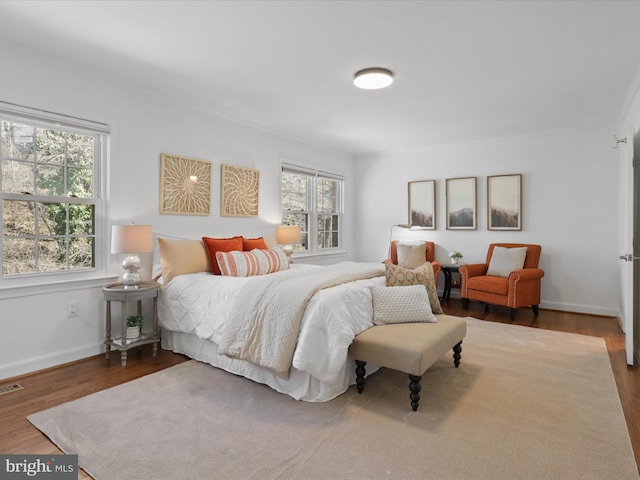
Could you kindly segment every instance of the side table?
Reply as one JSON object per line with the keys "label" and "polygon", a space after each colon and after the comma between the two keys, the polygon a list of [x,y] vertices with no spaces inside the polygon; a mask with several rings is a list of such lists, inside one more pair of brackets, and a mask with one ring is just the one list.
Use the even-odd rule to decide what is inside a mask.
{"label": "side table", "polygon": [[[121,283],[108,284],[102,288],[103,296],[106,303],[105,341],[106,351],[106,358],[109,359],[112,346],[121,352],[121,365],[126,367],[127,357],[127,351],[132,348],[148,344],[153,344],[153,356],[156,356],[159,340],[159,334],[157,312],[157,302],[159,291],[159,284],[155,282],[141,282],[137,288],[127,288]],[[126,306],[127,302],[132,301],[137,301],[137,313],[142,315],[142,300],[153,299],[152,326],[152,334],[142,334],[138,338],[132,339],[127,339],[126,334],[126,317],[127,319]],[[111,301],[117,301],[121,303],[122,315],[122,329],[120,337],[111,337]]]}
{"label": "side table", "polygon": [[452,273],[459,273],[459,264],[442,264],[441,267],[445,280],[442,298],[442,301],[449,300],[452,288],[460,288],[460,281],[454,283],[452,279]]}

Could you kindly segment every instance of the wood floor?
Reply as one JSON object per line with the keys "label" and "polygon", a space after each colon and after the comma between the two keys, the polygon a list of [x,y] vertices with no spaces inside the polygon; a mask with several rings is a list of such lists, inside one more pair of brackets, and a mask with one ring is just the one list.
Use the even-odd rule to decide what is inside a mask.
{"label": "wood floor", "polygon": [[[108,361],[101,355],[66,365],[2,381],[0,386],[17,383],[24,389],[0,396],[0,454],[48,454],[61,453],[44,435],[26,420],[27,415],[76,399],[155,372],[186,361],[186,357],[160,350],[157,357],[152,357],[150,345],[130,352],[127,367],[120,367],[119,355],[115,351]],[[640,466],[640,368],[626,366],[624,337],[615,318],[567,313],[541,309],[539,316],[535,318],[530,309],[519,309],[515,322],[510,321],[508,308],[492,307],[487,314],[481,304],[471,303],[468,311],[464,311],[459,300],[451,300],[442,304],[446,314],[462,316],[471,316],[489,321],[518,324],[532,327],[601,337],[605,339],[636,459],[636,464]],[[80,472],[79,479],[90,479],[84,472]]]}

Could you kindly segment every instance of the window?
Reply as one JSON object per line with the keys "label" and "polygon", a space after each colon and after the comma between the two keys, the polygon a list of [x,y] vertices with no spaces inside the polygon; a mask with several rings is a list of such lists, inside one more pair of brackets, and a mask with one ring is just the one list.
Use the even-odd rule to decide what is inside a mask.
{"label": "window", "polygon": [[301,232],[301,244],[294,246],[294,251],[318,252],[341,247],[341,230],[343,178],[339,176],[307,169],[290,165],[283,165],[282,172],[281,202],[282,208],[282,223],[288,225],[299,225]]}
{"label": "window", "polygon": [[95,270],[99,263],[97,240],[101,231],[97,219],[103,219],[99,175],[103,161],[107,126],[99,124],[97,128],[86,121],[70,122],[70,116],[61,120],[53,114],[43,116],[41,112],[24,114],[24,109],[3,109],[4,104],[0,104],[0,214],[2,229],[0,256],[2,267],[2,280],[37,274],[68,273]]}

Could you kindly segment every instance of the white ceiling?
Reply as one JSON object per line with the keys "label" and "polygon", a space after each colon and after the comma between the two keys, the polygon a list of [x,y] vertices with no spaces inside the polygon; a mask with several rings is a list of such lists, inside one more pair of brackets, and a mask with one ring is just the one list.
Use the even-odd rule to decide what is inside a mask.
{"label": "white ceiling", "polygon": [[[640,66],[640,1],[132,1],[0,1],[0,36],[86,64],[224,116],[281,132],[315,143],[356,154],[494,137],[582,131],[614,127]],[[383,91],[360,91],[352,85],[353,73],[365,67],[387,67],[395,73],[394,84]]]}

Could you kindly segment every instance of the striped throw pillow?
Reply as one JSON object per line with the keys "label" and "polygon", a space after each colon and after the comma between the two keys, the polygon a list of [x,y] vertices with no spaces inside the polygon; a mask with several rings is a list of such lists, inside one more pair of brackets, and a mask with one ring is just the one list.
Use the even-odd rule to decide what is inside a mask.
{"label": "striped throw pillow", "polygon": [[267,250],[254,249],[248,252],[244,251],[216,252],[216,259],[223,276],[247,277],[249,276],[262,275],[288,269],[289,266],[288,259],[281,247],[277,247]]}

